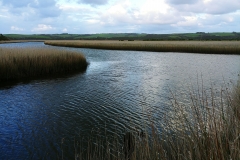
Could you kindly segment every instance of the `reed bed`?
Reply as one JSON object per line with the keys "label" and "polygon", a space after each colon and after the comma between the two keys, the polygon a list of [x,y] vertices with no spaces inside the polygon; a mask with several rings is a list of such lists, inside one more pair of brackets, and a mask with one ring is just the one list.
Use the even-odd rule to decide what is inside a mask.
{"label": "reed bed", "polygon": [[58,40],[54,41],[45,41],[44,43],[48,45],[59,46],[71,47],[84,48],[105,49],[114,50],[126,50],[143,51],[166,52],[178,52],[193,53],[216,54],[240,54],[240,41],[111,41],[77,40],[62,40]]}
{"label": "reed bed", "polygon": [[[189,99],[191,103],[187,105],[181,104],[179,100],[173,95],[171,111],[167,113],[161,122],[157,122],[150,117],[148,126],[144,131],[140,131],[133,130],[125,135],[123,135],[124,139],[114,138],[111,141],[106,138],[106,142],[91,139],[88,144],[88,148],[83,150],[84,146],[81,147],[80,143],[76,143],[75,148],[75,159],[84,159],[93,160],[97,159],[102,160],[179,160],[240,160],[240,84],[239,82],[231,92],[227,88],[220,89],[217,94],[215,90],[213,90],[208,93],[204,90],[198,90],[189,94]],[[131,140],[127,144],[131,146],[134,149],[127,149],[130,147],[126,146],[125,137],[131,133]],[[161,124],[161,132],[156,128]],[[128,152],[126,153],[126,148]]]}
{"label": "reed bed", "polygon": [[36,78],[47,77],[52,76],[72,73],[84,71],[86,70],[88,64],[85,57],[81,54],[76,52],[59,50],[60,49],[32,48],[0,48],[0,81],[5,81],[16,80]]}

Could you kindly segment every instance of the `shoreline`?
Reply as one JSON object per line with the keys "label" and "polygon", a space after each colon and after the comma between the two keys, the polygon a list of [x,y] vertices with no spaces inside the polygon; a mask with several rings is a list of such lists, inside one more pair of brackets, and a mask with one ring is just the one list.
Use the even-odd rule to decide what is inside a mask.
{"label": "shoreline", "polygon": [[102,49],[111,50],[119,50],[140,51],[163,52],[174,52],[191,53],[214,54],[221,54],[240,55],[240,41],[118,41],[96,40],[48,40],[43,42],[45,43],[43,44],[48,45],[65,47],[82,48]]}
{"label": "shoreline", "polygon": [[43,42],[46,40],[11,40],[7,41],[0,41],[0,44],[13,43],[21,43],[34,42]]}

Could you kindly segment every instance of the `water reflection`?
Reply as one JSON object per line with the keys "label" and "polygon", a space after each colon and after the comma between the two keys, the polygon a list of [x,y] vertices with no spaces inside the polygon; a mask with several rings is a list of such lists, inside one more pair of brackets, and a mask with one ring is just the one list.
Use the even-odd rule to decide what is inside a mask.
{"label": "water reflection", "polygon": [[[170,89],[177,93],[182,94],[188,92],[188,87],[197,83],[197,75],[201,80],[201,74],[205,86],[212,84],[216,87],[222,86],[223,76],[226,82],[232,81],[236,82],[240,69],[240,56],[232,55],[208,55],[198,54],[168,53],[125,51],[98,50],[92,49],[80,49],[63,47],[60,49],[66,49],[80,51],[85,55],[90,63],[88,70],[83,74],[78,74],[73,76],[54,79],[36,80],[26,83],[19,83],[14,86],[0,89],[0,159],[56,159],[60,157],[64,148],[66,159],[70,158],[74,159],[74,140],[77,136],[86,137],[95,133],[91,132],[93,128],[99,130],[100,137],[116,132],[120,138],[125,131],[131,128],[132,126],[143,127],[144,121],[148,118],[146,114],[150,109],[154,111],[153,117],[161,120],[161,116],[166,112],[169,106]],[[52,47],[46,46],[42,43],[19,43],[17,44],[2,44],[0,47]]]}

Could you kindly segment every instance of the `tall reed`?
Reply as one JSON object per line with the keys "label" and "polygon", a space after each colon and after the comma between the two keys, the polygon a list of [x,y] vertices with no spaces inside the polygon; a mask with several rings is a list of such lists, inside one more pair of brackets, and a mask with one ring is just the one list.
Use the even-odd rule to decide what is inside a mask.
{"label": "tall reed", "polygon": [[75,40],[71,40],[65,41],[58,40],[54,41],[45,41],[44,43],[48,45],[59,46],[86,48],[104,49],[117,50],[130,50],[143,51],[166,52],[180,52],[193,53],[216,54],[240,54],[240,41],[105,41]]}
{"label": "tall reed", "polygon": [[85,57],[81,54],[76,52],[59,50],[60,49],[53,49],[31,48],[24,48],[19,49],[7,48],[0,48],[0,81],[4,81],[24,79],[29,79],[37,77],[46,77],[51,76],[71,73],[85,71],[88,64]]}
{"label": "tall reed", "polygon": [[[228,88],[222,89],[217,93],[213,89],[209,92],[200,88],[196,91],[191,91],[189,95],[190,104],[182,104],[180,100],[173,94],[172,105],[170,112],[166,113],[165,118],[159,122],[149,119],[150,122],[148,128],[141,134],[135,130],[131,131],[135,141],[133,146],[133,151],[130,156],[129,160],[201,160],[240,160],[240,81],[231,92]],[[82,151],[76,147],[76,159],[81,159],[124,160],[128,159],[124,153],[125,149],[123,140],[116,138],[111,141],[107,141],[104,146],[100,140],[89,142],[88,148],[86,151],[87,156],[82,156],[84,155]],[[161,131],[157,130],[159,125],[162,127]]]}

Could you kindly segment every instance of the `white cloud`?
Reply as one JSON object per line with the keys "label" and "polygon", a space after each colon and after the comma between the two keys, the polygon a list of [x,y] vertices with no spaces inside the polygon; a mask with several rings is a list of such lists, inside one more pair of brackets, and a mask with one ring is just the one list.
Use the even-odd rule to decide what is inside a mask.
{"label": "white cloud", "polygon": [[89,1],[83,0],[79,4],[80,0],[21,0],[21,2],[17,0],[0,0],[0,22],[4,24],[1,28],[1,32],[6,33],[43,33],[63,33],[66,28],[68,33],[89,33],[124,32],[166,33],[179,32],[194,32],[199,30],[208,32],[213,31],[226,31],[230,30],[239,31],[240,23],[240,0],[153,0],[93,0]]}
{"label": "white cloud", "polygon": [[173,24],[173,26],[186,27],[197,26],[198,24],[197,18],[195,17],[188,16],[184,18],[184,21],[181,21],[175,24]]}
{"label": "white cloud", "polygon": [[80,12],[93,12],[94,10],[90,8],[92,7],[86,6],[84,4],[84,6],[76,4],[59,4],[59,9],[61,9],[63,11],[68,13],[69,12],[79,13]]}
{"label": "white cloud", "polygon": [[[235,12],[239,10],[240,10],[240,1],[238,0],[198,0],[184,0],[189,3],[181,3],[180,2],[180,0],[166,0],[166,2],[180,12],[186,12],[197,13],[216,14],[225,14]],[[187,1],[192,1],[191,3],[189,2]],[[185,1],[181,1],[182,2],[184,2]]]}
{"label": "white cloud", "polygon": [[[106,24],[113,25],[118,25],[121,23],[136,24],[151,23],[155,24],[156,23],[166,23],[166,22],[163,17],[167,15],[167,9],[171,8],[164,3],[160,1],[154,0],[150,0],[147,2],[142,4],[142,6],[135,6],[128,0],[124,0],[126,1],[119,1],[112,6],[111,6],[107,9],[101,14],[97,17],[101,22],[101,24],[108,25]],[[169,14],[171,14],[171,12],[168,13]]]}
{"label": "white cloud", "polygon": [[21,28],[15,26],[11,26],[11,30],[16,31],[25,31],[23,30],[25,29]]}
{"label": "white cloud", "polygon": [[[199,0],[167,0],[165,1],[171,4],[178,4],[176,5],[183,4],[192,4],[197,2]],[[208,1],[210,0],[206,0]]]}
{"label": "white cloud", "polygon": [[65,28],[61,31],[66,32],[68,31],[67,28]]}
{"label": "white cloud", "polygon": [[33,32],[42,32],[54,30],[55,28],[50,25],[40,24],[39,25],[31,30]]}
{"label": "white cloud", "polygon": [[2,15],[0,15],[0,17],[8,18],[8,16]]}
{"label": "white cloud", "polygon": [[28,14],[30,10],[32,17],[33,15],[36,19],[37,16],[40,17],[44,18],[49,17],[56,17],[60,15],[61,14],[61,10],[58,7],[55,0],[34,0],[2,0],[2,4],[1,2],[2,7],[7,7],[9,13],[14,14],[18,16],[23,16],[23,14]]}

